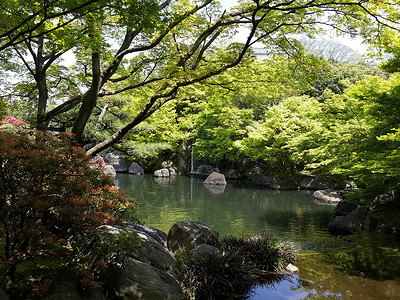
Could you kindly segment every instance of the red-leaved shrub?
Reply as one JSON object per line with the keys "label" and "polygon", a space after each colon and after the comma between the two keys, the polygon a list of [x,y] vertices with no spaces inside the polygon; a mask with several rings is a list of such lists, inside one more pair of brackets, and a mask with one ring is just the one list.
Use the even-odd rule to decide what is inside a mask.
{"label": "red-leaved shrub", "polygon": [[[3,288],[10,290],[17,281],[18,266],[29,261],[36,263],[40,257],[59,257],[47,262],[54,269],[67,266],[71,268],[84,269],[83,281],[90,286],[97,286],[94,270],[99,269],[99,257],[95,250],[99,242],[100,225],[122,223],[121,214],[134,204],[127,201],[114,185],[111,178],[103,174],[102,169],[92,167],[84,150],[76,145],[71,134],[60,134],[56,136],[46,132],[30,131],[0,130],[0,279],[5,282]],[[33,291],[44,285],[47,290],[51,281],[38,282],[44,278],[38,275],[37,283],[32,284]]]}

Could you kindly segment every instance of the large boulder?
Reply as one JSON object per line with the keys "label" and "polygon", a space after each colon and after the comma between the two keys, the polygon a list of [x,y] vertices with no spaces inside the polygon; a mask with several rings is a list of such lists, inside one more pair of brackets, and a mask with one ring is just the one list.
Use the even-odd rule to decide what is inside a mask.
{"label": "large boulder", "polygon": [[342,201],[342,198],[338,190],[327,189],[325,190],[319,190],[314,192],[312,196],[317,199],[321,201],[322,203],[332,205],[338,205],[338,203]]}
{"label": "large boulder", "polygon": [[[77,282],[68,281],[64,281],[57,285],[53,291],[49,295],[45,296],[42,300],[106,300],[105,296],[101,292],[100,290],[87,290],[83,294]],[[0,300],[5,300],[8,298],[2,298],[0,292]]]}
{"label": "large boulder", "polygon": [[371,205],[371,211],[369,216],[376,224],[382,226],[386,229],[390,230],[394,228],[400,228],[400,222],[399,218],[400,212],[400,191],[394,190],[386,194],[375,197]]}
{"label": "large boulder", "polygon": [[130,165],[129,161],[124,158],[119,154],[109,153],[107,153],[104,158],[105,163],[106,163],[113,166],[116,172],[123,172],[127,173],[129,171],[129,167]]}
{"label": "large boulder", "polygon": [[367,217],[368,213],[368,207],[358,207],[346,215],[339,215],[334,218],[329,224],[329,229],[337,232],[346,233],[355,233],[367,229],[368,225]]}
{"label": "large boulder", "polygon": [[132,163],[131,163],[128,170],[129,174],[144,175],[144,171],[143,169],[138,163],[134,162]]}
{"label": "large boulder", "polygon": [[127,223],[123,226],[128,230],[132,230],[137,232],[141,232],[145,233],[151,237],[156,241],[161,244],[161,245],[166,247],[167,243],[168,235],[164,232],[154,227],[138,224],[131,223]]}
{"label": "large boulder", "polygon": [[145,300],[174,299],[183,299],[185,298],[181,287],[177,281],[168,273],[133,258],[127,257],[123,262],[121,268],[116,268],[113,275],[114,283],[113,285],[121,300],[136,300],[141,299]]}
{"label": "large boulder", "polygon": [[106,237],[110,235],[121,234],[124,230],[129,232],[134,231],[137,233],[141,246],[141,247],[126,254],[130,257],[134,258],[142,262],[150,265],[161,270],[167,270],[175,264],[175,260],[169,251],[162,244],[158,242],[149,235],[143,231],[138,231],[130,227],[112,226],[107,225],[103,227],[104,233]]}
{"label": "large boulder", "polygon": [[218,241],[219,233],[210,228],[203,224],[197,222],[187,221],[181,221],[174,224],[170,230],[168,234],[168,240],[167,244],[168,248],[172,251],[176,251],[181,248],[184,248],[190,250],[204,243],[212,245],[217,245]]}
{"label": "large boulder", "polygon": [[225,185],[227,184],[225,178],[226,177],[222,174],[217,172],[214,172],[210,174],[203,183],[205,184],[218,185]]}
{"label": "large boulder", "polygon": [[357,201],[345,200],[343,200],[339,202],[335,209],[334,214],[336,216],[344,216],[352,212],[353,211],[358,208],[359,204]]}

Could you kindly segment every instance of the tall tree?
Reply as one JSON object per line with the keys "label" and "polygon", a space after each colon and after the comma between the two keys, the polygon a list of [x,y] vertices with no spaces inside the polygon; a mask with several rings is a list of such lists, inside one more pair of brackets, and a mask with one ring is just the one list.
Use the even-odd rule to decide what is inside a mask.
{"label": "tall tree", "polygon": [[[30,25],[24,32],[18,21],[23,17],[13,19],[14,25],[10,28],[1,29],[1,34],[15,36],[10,43],[3,44],[0,54],[4,56],[11,46],[34,78],[38,95],[36,127],[45,130],[55,118],[66,112],[79,107],[73,116],[72,130],[79,142],[84,143],[85,127],[99,99],[128,92],[132,93],[144,86],[149,87],[147,100],[138,114],[108,138],[88,150],[88,154],[93,155],[121,140],[129,131],[183,91],[196,83],[204,82],[239,64],[249,48],[257,42],[263,42],[271,53],[282,51],[294,56],[298,53],[292,50],[298,45],[291,36],[301,33],[313,34],[319,30],[318,25],[330,25],[344,32],[371,34],[386,25],[393,29],[397,29],[394,17],[399,5],[394,1],[330,1],[326,0],[312,1],[244,1],[230,11],[222,10],[217,1],[209,0],[198,1],[180,0],[167,0],[163,2],[148,0],[139,1],[125,0],[101,1],[66,0],[54,2],[45,1],[38,6],[30,1],[11,2],[4,9],[27,11],[38,17],[29,19]],[[66,100],[48,101],[55,96],[49,90],[47,74],[69,50],[74,51],[77,58],[77,65],[61,75],[60,80],[67,79],[74,93]],[[238,26],[247,27],[247,37],[239,44],[233,37]],[[380,12],[391,8],[389,17],[381,17]],[[77,94],[77,86],[86,88]],[[25,55],[29,53],[32,58],[28,60]]]}

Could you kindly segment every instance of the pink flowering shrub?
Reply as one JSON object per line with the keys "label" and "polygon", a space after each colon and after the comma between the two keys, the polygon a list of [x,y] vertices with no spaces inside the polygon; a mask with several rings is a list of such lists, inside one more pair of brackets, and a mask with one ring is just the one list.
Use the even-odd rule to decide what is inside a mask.
{"label": "pink flowering shrub", "polygon": [[10,125],[18,127],[23,126],[28,126],[28,124],[27,123],[16,118],[11,116],[4,116],[1,122],[1,124],[0,128],[4,125]]}

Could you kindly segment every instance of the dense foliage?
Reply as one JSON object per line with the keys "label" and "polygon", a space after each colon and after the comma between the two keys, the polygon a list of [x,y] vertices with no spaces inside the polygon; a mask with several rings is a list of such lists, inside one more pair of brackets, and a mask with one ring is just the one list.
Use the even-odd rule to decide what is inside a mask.
{"label": "dense foliage", "polygon": [[173,273],[183,285],[188,296],[193,299],[229,299],[232,297],[238,297],[242,298],[248,295],[250,289],[256,285],[266,281],[270,284],[281,279],[279,274],[283,274],[282,272],[289,263],[293,263],[296,257],[297,253],[295,248],[292,244],[279,241],[276,237],[265,234],[257,236],[239,237],[227,237],[219,241],[218,247],[220,251],[211,251],[202,255],[198,255],[186,249],[180,249],[176,255],[177,262],[173,269]]}
{"label": "dense foliage", "polygon": [[6,117],[0,130],[0,277],[3,288],[21,298],[38,296],[48,290],[60,272],[76,272],[74,277],[79,278],[84,288],[100,288],[99,277],[105,270],[107,263],[117,259],[104,250],[105,245],[99,238],[101,232],[100,225],[113,224],[121,222],[125,211],[134,207],[133,203],[127,201],[114,185],[110,177],[103,174],[101,165],[90,162],[83,149],[77,146],[70,134],[60,134],[56,136],[45,132],[20,130],[24,123],[14,118]]}
{"label": "dense foliage", "polygon": [[[88,154],[93,155],[117,143],[139,124],[145,121],[167,103],[174,100],[185,101],[188,95],[199,90],[199,84],[217,84],[227,91],[232,89],[231,81],[215,81],[216,77],[237,66],[248,57],[251,47],[257,43],[262,43],[266,50],[266,55],[273,60],[282,60],[281,56],[290,57],[289,68],[269,69],[267,64],[259,70],[265,74],[264,82],[273,83],[278,76],[280,80],[286,78],[286,87],[290,86],[291,71],[303,70],[303,82],[307,82],[314,73],[307,58],[302,55],[301,46],[294,36],[302,34],[309,36],[323,32],[323,27],[330,26],[343,33],[363,35],[365,39],[395,52],[391,38],[398,27],[398,3],[394,1],[300,1],[278,2],[245,0],[226,11],[217,1],[209,0],[200,1],[180,0],[167,1],[149,0],[136,1],[128,0],[64,0],[51,2],[11,1],[4,4],[0,13],[0,20],[8,20],[0,25],[0,70],[1,94],[12,106],[12,114],[40,130],[72,131],[81,145],[86,145]],[[138,109],[125,119],[103,124],[104,116],[100,114],[99,109],[106,113],[117,102],[122,106],[133,102]],[[241,96],[237,93],[235,101],[238,105],[248,105],[253,93],[260,95],[263,91],[252,88]],[[104,125],[110,130],[106,134],[98,135],[93,139],[96,129]],[[283,88],[277,88],[273,94],[287,94]],[[243,28],[244,37],[238,37],[235,32]],[[276,100],[275,96],[264,93],[268,100]],[[246,77],[247,73],[242,73],[237,82]],[[254,114],[261,118],[262,112],[255,110]],[[294,80],[294,86],[301,87],[301,83]],[[377,41],[373,36],[383,37]],[[112,119],[120,118],[117,113]]]}

